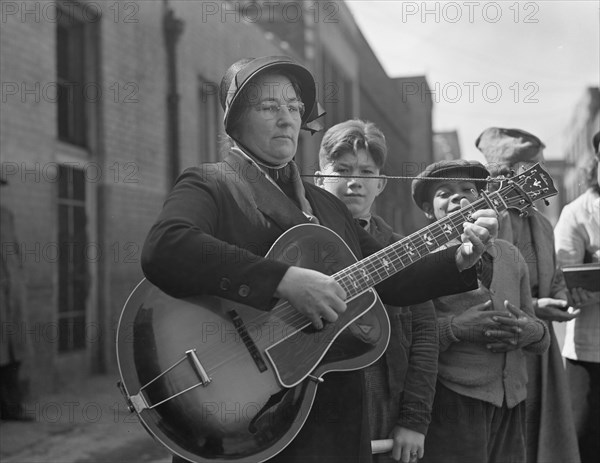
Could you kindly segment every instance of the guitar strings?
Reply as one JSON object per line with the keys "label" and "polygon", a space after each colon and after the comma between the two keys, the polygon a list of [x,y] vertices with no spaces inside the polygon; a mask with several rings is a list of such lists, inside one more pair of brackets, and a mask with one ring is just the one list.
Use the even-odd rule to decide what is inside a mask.
{"label": "guitar strings", "polygon": [[[399,263],[403,265],[400,270],[395,270],[392,274],[396,273],[432,252],[419,234],[424,231],[420,230],[364,259],[354,263],[334,275],[346,292],[350,294],[350,298],[358,296],[377,284],[369,281],[365,274],[357,271],[357,269],[365,269],[377,274],[381,278],[377,269],[381,265],[376,265],[377,261],[381,261],[381,256],[389,257],[392,265]],[[248,325],[270,320],[275,312],[279,319],[291,326],[296,331],[285,334],[292,336],[310,324],[309,319],[299,312],[286,300],[282,300],[269,312],[247,320]],[[439,228],[441,233],[432,232],[432,237],[435,241],[437,247],[441,247],[437,239],[445,237],[446,233],[441,227],[440,222],[452,222],[454,234],[461,236],[458,228],[464,221],[463,213],[475,210],[487,202],[483,199],[478,199],[467,208],[462,209],[438,222],[434,222],[428,229]],[[214,371],[225,363],[247,355],[247,352],[232,352],[233,348],[228,345],[221,349],[207,349],[202,355],[207,361],[216,354],[225,354],[227,350],[231,350],[232,354],[223,358],[220,363],[208,367],[209,371]],[[411,244],[418,255],[416,259],[409,258],[410,262],[404,264],[401,258],[407,254],[399,255],[396,249],[398,244],[407,242]],[[262,336],[258,340],[250,338],[257,346],[263,349],[283,340],[285,336],[275,342],[264,341]],[[346,278],[355,273],[362,286],[350,288],[346,282]],[[351,289],[358,290],[352,295]],[[299,322],[301,326],[292,326]],[[415,245],[415,238],[420,238]],[[390,254],[394,251],[395,257]]]}
{"label": "guitar strings", "polygon": [[[383,266],[375,264],[382,261],[381,256],[392,259],[388,262],[394,266],[398,263],[402,264],[402,269],[391,272],[394,274],[431,253],[433,249],[423,240],[422,229],[395,243],[379,251],[373,255],[352,264],[334,275],[347,293],[349,293],[351,298],[358,296],[377,284],[377,282],[372,282],[363,272],[356,272],[357,269],[369,270],[383,280],[392,275],[387,274],[382,278],[379,269]],[[438,240],[442,237],[447,240],[444,244],[461,235],[459,227],[465,220],[465,213],[474,211],[487,204],[486,198],[480,198],[472,203],[468,208],[461,209],[439,221],[435,222],[428,227],[437,249],[441,246]],[[288,301],[280,301],[271,312],[277,311],[280,319],[293,327],[296,331],[286,334],[290,337],[311,324],[305,316],[294,309]],[[419,255],[416,259],[408,258],[409,262],[404,263],[403,259],[407,254],[398,254],[397,248],[403,245],[407,249],[407,242],[413,247],[408,251],[413,250]],[[247,355],[244,351],[225,359],[214,367],[212,371],[228,361]],[[266,313],[247,321],[251,323],[261,322],[271,317],[271,313]],[[356,276],[362,287],[355,284],[351,287],[347,281],[348,276]],[[449,222],[452,224],[453,237],[448,240],[448,230],[441,227]],[[264,348],[277,343],[266,343],[258,341],[253,340],[257,346]],[[277,342],[282,341],[286,336],[282,336]],[[292,326],[299,321],[300,326]],[[357,290],[353,295],[351,289]],[[356,277],[352,280],[356,283]]]}
{"label": "guitar strings", "polygon": [[[354,263],[334,275],[351,298],[362,294],[377,283],[370,282],[364,273],[357,274],[356,269],[370,269],[372,273],[376,273],[381,278],[378,269],[382,265],[376,265],[377,261],[381,261],[381,256],[389,257],[391,264],[401,263],[403,267],[399,270],[395,270],[392,274],[396,273],[432,252],[431,249],[419,234],[424,231],[420,230],[392,245],[379,251],[373,255]],[[272,317],[273,312],[277,312],[278,318],[285,322],[295,330],[287,335],[292,336],[311,324],[305,316],[294,309],[288,301],[282,300],[271,311],[248,320],[248,324],[265,321]],[[452,230],[456,236],[461,236],[458,227],[466,220],[462,213],[474,211],[488,202],[484,199],[478,199],[467,208],[458,211],[437,222],[428,227],[432,233],[431,237],[435,240],[435,245],[440,246],[438,239],[442,237],[447,238],[447,233],[442,227],[442,222],[450,222],[453,226]],[[406,265],[401,259],[408,254],[398,254],[397,245],[401,242],[406,248],[406,242],[410,243],[418,255],[416,260],[410,258]],[[223,364],[238,358],[247,356],[247,352],[241,351],[225,357],[220,363],[208,367],[210,371],[214,371]],[[353,295],[345,278],[353,274],[357,275],[359,282],[364,286],[359,288]],[[266,345],[261,336],[258,340],[250,338],[255,344],[263,349],[277,343],[269,341]],[[216,353],[224,354],[222,349],[209,349],[203,353],[207,361]],[[286,336],[282,336],[277,342],[282,341]],[[390,276],[388,273],[382,280]],[[420,239],[415,244],[416,237]],[[228,345],[223,349],[228,351]],[[300,325],[294,326],[299,321]],[[357,289],[356,283],[353,288]],[[390,254],[395,253],[395,257]]]}
{"label": "guitar strings", "polygon": [[[363,287],[351,288],[345,278],[356,273],[357,268],[365,268],[372,271],[377,268],[376,262],[381,260],[381,255],[390,258],[391,265],[402,263],[402,257],[407,254],[399,255],[393,244],[389,250],[385,248],[377,253],[351,265],[334,275],[351,298],[368,290],[373,284],[362,274],[358,273],[358,279]],[[293,308],[288,301],[280,301],[272,311],[247,320],[247,324],[254,324],[266,321],[275,313],[279,319],[299,331],[310,324],[309,320],[302,314]],[[418,255],[418,259],[411,259],[405,266],[409,265],[422,258],[422,253],[430,251],[429,247],[421,240],[414,242],[420,232],[416,232],[408,237],[394,244],[410,242]],[[446,221],[452,223],[456,234],[461,235],[457,228],[464,220],[462,214],[457,214],[453,217],[449,216]],[[260,347],[267,347],[274,344],[267,340],[267,345],[261,335],[259,340],[254,342]],[[439,247],[438,239],[446,234],[443,230],[442,233],[434,233],[433,237]],[[471,205],[470,209],[475,209],[479,203],[483,204],[484,200],[479,200]],[[203,353],[207,355],[218,353],[213,349],[209,349]],[[223,360],[226,362],[236,357],[230,357]],[[356,294],[352,294],[352,289],[357,289]],[[292,326],[299,322],[301,326]],[[285,333],[290,336],[296,333]],[[463,212],[469,209],[464,209],[459,212]],[[391,255],[394,251],[395,257]]]}

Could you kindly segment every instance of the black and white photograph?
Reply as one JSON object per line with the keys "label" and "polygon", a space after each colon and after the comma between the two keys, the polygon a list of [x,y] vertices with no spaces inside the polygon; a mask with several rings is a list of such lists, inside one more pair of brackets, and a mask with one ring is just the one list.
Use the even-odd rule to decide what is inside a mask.
{"label": "black and white photograph", "polygon": [[0,0],[0,462],[18,463],[589,463],[600,458],[600,294],[596,278],[600,255],[600,0],[401,1],[385,0]]}

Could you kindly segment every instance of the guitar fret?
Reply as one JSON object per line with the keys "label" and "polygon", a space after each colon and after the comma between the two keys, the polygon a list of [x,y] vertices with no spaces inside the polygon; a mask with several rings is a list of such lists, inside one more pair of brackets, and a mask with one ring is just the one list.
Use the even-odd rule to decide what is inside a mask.
{"label": "guitar fret", "polygon": [[443,237],[448,240],[455,235],[460,235],[460,234],[457,228],[451,221],[445,218],[438,222],[438,226],[441,232]]}
{"label": "guitar fret", "polygon": [[390,276],[407,267],[457,237],[461,235],[461,225],[466,221],[472,221],[472,213],[482,206],[486,206],[486,201],[478,200],[469,207],[436,222],[418,232],[403,239],[367,258],[350,266],[338,273],[338,278],[349,297],[359,294],[369,288],[376,285]]}
{"label": "guitar fret", "polygon": [[393,247],[387,247],[379,258],[378,259],[380,265],[387,275],[390,275],[396,272],[396,264],[400,259],[401,254],[399,254],[397,249]]}
{"label": "guitar fret", "polygon": [[401,260],[403,263],[406,261],[405,265],[409,265],[420,258],[417,248],[414,243],[410,237],[408,237],[408,243],[405,244],[403,248],[405,253],[401,256]]}
{"label": "guitar fret", "polygon": [[439,246],[434,234],[432,230],[433,229],[435,224],[433,224],[430,228],[430,229],[425,231],[421,236],[421,238],[426,247],[427,251],[433,251],[433,250],[438,248]]}

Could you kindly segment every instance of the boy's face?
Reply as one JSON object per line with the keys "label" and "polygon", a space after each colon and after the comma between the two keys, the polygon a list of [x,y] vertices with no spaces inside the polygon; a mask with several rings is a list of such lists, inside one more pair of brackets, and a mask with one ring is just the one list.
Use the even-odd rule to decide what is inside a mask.
{"label": "boy's face", "polygon": [[[371,207],[375,199],[383,190],[386,183],[385,179],[377,178],[344,178],[322,177],[316,177],[316,184],[333,194],[345,203],[354,218],[366,217],[370,212]],[[380,170],[373,160],[371,155],[364,149],[360,149],[356,154],[351,151],[343,153],[317,173],[325,175],[360,176],[380,176]]]}
{"label": "boy's face", "polygon": [[435,182],[430,188],[430,202],[424,202],[423,207],[428,218],[438,220],[459,209],[461,199],[465,198],[471,203],[480,197],[474,181],[467,179],[460,181],[445,181]]}

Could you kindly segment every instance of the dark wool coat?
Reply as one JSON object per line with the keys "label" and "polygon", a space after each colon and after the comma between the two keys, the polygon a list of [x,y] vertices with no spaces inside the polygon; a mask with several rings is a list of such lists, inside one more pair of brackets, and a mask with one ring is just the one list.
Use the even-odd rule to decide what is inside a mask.
{"label": "dark wool coat", "polygon": [[[287,264],[262,257],[278,237],[292,226],[308,221],[296,205],[268,180],[256,166],[236,153],[230,153],[223,162],[189,169],[182,174],[166,200],[162,211],[147,237],[142,254],[142,267],[147,278],[164,291],[176,297],[198,294],[210,294],[264,309],[270,306],[275,290],[288,268]],[[369,462],[371,453],[366,416],[363,373],[359,371],[328,373],[319,387],[313,408],[301,431],[286,449],[272,460],[289,463],[298,462]],[[476,274],[474,269],[459,273],[455,264],[455,247],[425,258],[376,287],[383,301],[395,305],[408,305],[442,295],[476,288]],[[311,184],[304,184],[307,198],[320,224],[338,233],[359,259],[381,249],[377,241],[355,223],[344,204],[328,192]],[[314,411],[325,411],[327,416]]]}
{"label": "dark wool coat", "polygon": [[[376,423],[380,438],[386,438],[395,424],[426,435],[431,416],[431,410],[435,392],[438,364],[438,342],[435,309],[431,300],[423,303],[407,307],[386,306],[391,326],[390,342],[384,357],[377,362],[385,364],[387,383],[387,391],[379,391],[382,400],[388,399],[387,409],[385,423]],[[381,217],[372,214],[368,230],[382,245],[389,245],[402,239]]]}
{"label": "dark wool coat", "polygon": [[[528,442],[528,460],[532,463],[547,463],[578,462],[579,458],[575,428],[569,397],[569,391],[562,357],[552,322],[546,322],[551,335],[550,349],[542,355],[528,356],[528,371],[529,369],[527,420],[529,428],[528,436],[537,435],[536,442]],[[500,217],[499,237],[513,243],[521,252],[529,268],[532,296],[539,298],[549,297],[556,298],[566,298],[566,289],[561,272],[556,271],[556,264],[553,227],[547,218],[535,209],[531,209],[528,216],[523,218],[513,211],[503,213]],[[533,428],[536,432],[530,434]]]}

